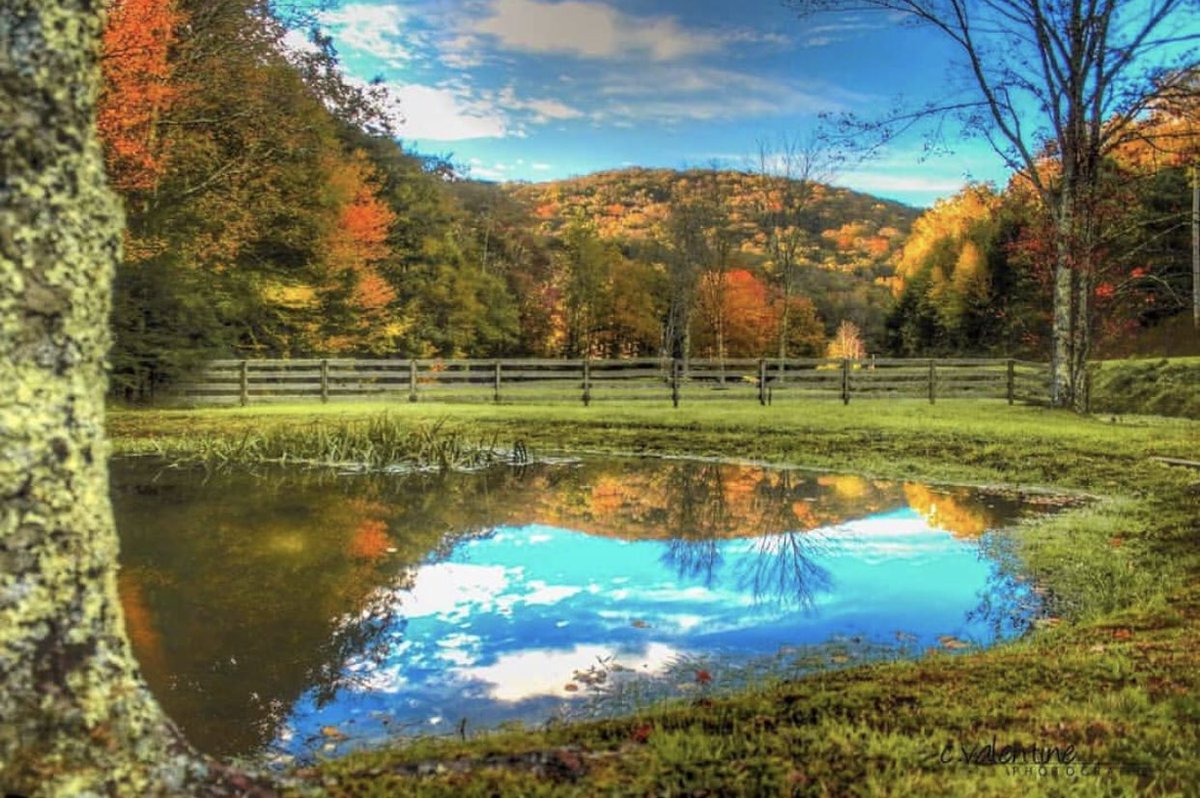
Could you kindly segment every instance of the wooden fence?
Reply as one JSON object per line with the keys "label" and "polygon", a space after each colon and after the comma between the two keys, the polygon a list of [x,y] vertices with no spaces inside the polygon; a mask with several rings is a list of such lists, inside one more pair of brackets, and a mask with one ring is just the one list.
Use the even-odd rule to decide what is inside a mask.
{"label": "wooden fence", "polygon": [[176,397],[189,404],[245,404],[313,399],[328,402],[341,400],[392,399],[403,401],[582,402],[628,400],[686,401],[715,399],[756,401],[763,405],[794,398],[834,398],[848,404],[852,398],[917,397],[933,402],[940,398],[996,398],[1014,402],[1047,403],[1049,396],[1048,364],[1011,359],[907,359],[873,358],[858,361],[833,359],[683,360],[658,359],[602,360],[535,359],[465,360],[349,359],[331,358],[283,360],[216,360],[176,388]]}

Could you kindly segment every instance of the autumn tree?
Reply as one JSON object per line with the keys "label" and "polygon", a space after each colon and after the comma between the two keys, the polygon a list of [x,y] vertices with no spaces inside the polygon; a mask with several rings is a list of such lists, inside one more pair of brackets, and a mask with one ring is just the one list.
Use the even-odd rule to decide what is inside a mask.
{"label": "autumn tree", "polygon": [[856,360],[863,359],[867,353],[859,328],[854,323],[844,319],[839,325],[835,334],[828,344],[827,351],[827,357],[834,358]]}
{"label": "autumn tree", "polygon": [[767,287],[758,277],[743,268],[725,272],[707,271],[701,278],[702,289],[707,283],[721,281],[726,284],[721,291],[702,290],[696,312],[692,337],[695,351],[702,356],[710,357],[727,355],[734,358],[763,357],[769,354],[777,335],[779,305],[771,301]]}
{"label": "autumn tree", "polygon": [[357,150],[345,157],[331,156],[327,186],[332,203],[332,219],[317,247],[320,257],[320,316],[323,329],[314,349],[329,353],[385,353],[391,350],[403,327],[389,312],[398,294],[379,270],[391,256],[388,241],[391,226],[396,222],[396,216],[380,197],[376,173],[363,151]]}
{"label": "autumn tree", "polygon": [[[1054,255],[1052,358],[1052,401],[1058,406],[1084,406],[1085,363],[1090,351],[1096,264],[1103,255],[1097,244],[1099,222],[1095,214],[1103,160],[1124,142],[1162,84],[1176,82],[1196,63],[1194,0],[1150,0],[1141,4],[1110,0],[987,0],[788,0],[804,13],[877,11],[910,21],[937,33],[957,49],[966,93],[900,110],[857,129],[865,135],[886,139],[922,118],[950,116],[958,120],[966,134],[983,136],[1012,169],[1027,177],[1040,200],[1053,217]],[[1058,169],[1043,169],[1047,158],[1057,161]]]}
{"label": "autumn tree", "polygon": [[122,193],[142,192],[154,189],[166,168],[166,138],[159,124],[181,89],[172,79],[173,65],[170,51],[177,41],[177,30],[186,19],[173,0],[118,0],[111,5],[103,35],[102,84],[98,112],[98,127],[104,146],[106,167],[111,185]]}
{"label": "autumn tree", "polygon": [[1001,197],[988,186],[974,185],[951,198],[939,201],[917,221],[898,258],[894,285],[900,300],[890,322],[895,335],[894,347],[905,354],[914,355],[936,347],[973,349],[983,347],[988,334],[994,332],[987,322],[995,298],[992,285],[993,253],[998,243]]}

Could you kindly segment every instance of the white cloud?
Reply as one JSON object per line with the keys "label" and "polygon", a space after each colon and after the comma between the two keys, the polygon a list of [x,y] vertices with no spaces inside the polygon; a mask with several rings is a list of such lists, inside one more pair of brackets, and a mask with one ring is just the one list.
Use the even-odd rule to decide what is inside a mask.
{"label": "white cloud", "polygon": [[388,84],[388,92],[399,103],[400,115],[394,121],[398,136],[404,139],[445,142],[486,138],[500,138],[523,135],[504,111],[488,100],[475,97],[464,87],[434,87],[417,84]]}
{"label": "white cloud", "polygon": [[956,192],[968,183],[964,178],[929,176],[913,174],[886,174],[867,171],[843,173],[838,182],[857,189],[874,192],[930,192],[942,194]]}
{"label": "white cloud", "polygon": [[524,100],[519,98],[511,85],[502,89],[498,97],[498,102],[507,111],[527,111],[533,114],[533,122],[540,124],[552,120],[567,120],[581,118],[585,116],[584,112],[558,100],[546,98]]}
{"label": "white cloud", "polygon": [[352,3],[339,8],[322,12],[317,16],[322,26],[333,33],[341,45],[367,53],[389,62],[400,63],[411,61],[414,54],[405,41],[416,34],[406,29],[409,13],[399,6],[364,3]]}
{"label": "white cloud", "polygon": [[761,34],[748,30],[714,31],[685,28],[674,16],[637,16],[626,14],[605,3],[592,0],[568,0],[564,2],[543,2],[539,0],[493,0],[488,15],[473,25],[473,32],[494,37],[502,48],[525,52],[562,54],[594,59],[613,59],[639,56],[662,62],[719,52],[729,43],[757,42],[778,44],[786,40],[777,34]]}
{"label": "white cloud", "polygon": [[513,702],[543,695],[549,695],[567,698],[581,695],[564,689],[566,684],[572,683],[577,672],[591,670],[597,663],[617,655],[623,667],[645,674],[655,675],[663,673],[681,655],[680,651],[663,643],[651,642],[639,651],[614,651],[611,646],[601,644],[579,643],[568,649],[529,649],[499,654],[493,664],[471,668],[466,667],[455,669],[455,675],[467,681],[481,681],[489,684],[488,695],[495,700]]}
{"label": "white cloud", "polygon": [[531,168],[536,171],[548,171],[552,169],[552,165],[548,163],[539,162],[535,162],[531,164]]}
{"label": "white cloud", "polygon": [[293,29],[287,31],[282,40],[285,49],[289,52],[303,55],[315,55],[321,51],[310,39],[308,34],[302,31]]}

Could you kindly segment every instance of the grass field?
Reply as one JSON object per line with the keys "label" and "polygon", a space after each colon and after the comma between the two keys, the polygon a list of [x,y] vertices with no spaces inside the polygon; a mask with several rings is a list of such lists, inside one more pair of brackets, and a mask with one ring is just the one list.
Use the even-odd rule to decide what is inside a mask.
{"label": "grass field", "polygon": [[[1091,417],[989,401],[912,401],[841,403],[834,401],[797,402],[773,407],[716,402],[677,409],[650,403],[577,406],[315,404],[192,411],[115,411],[108,420],[116,452],[233,461],[291,451],[289,459],[321,460],[320,440],[352,441],[369,424],[399,433],[438,425],[438,435],[504,449],[520,444],[533,452],[609,452],[703,456],[799,465],[885,477],[1074,491],[1099,497],[1089,504],[1018,528],[1016,554],[1047,597],[1053,618],[1020,640],[983,652],[960,655],[932,652],[915,662],[869,664],[761,686],[735,696],[664,705],[633,717],[542,731],[496,733],[467,741],[429,739],[333,761],[300,773],[295,790],[322,789],[337,795],[591,795],[595,794],[758,795],[1059,795],[1194,794],[1200,775],[1200,470],[1162,464],[1156,457],[1200,459],[1200,421],[1129,415]],[[1054,773],[980,762],[994,737],[996,745],[1073,746],[1073,762]]]}
{"label": "grass field", "polygon": [[1200,357],[1165,359],[1137,359],[1104,361],[1097,365],[1093,380],[1093,395],[1092,410],[1099,412],[1131,413],[1136,412],[1177,416],[1200,419]]}

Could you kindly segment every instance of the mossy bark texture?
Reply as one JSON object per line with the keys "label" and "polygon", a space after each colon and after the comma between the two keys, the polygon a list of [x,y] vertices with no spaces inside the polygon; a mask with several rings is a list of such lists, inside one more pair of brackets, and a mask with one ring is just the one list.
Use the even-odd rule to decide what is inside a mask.
{"label": "mossy bark texture", "polygon": [[184,743],[142,683],[125,634],[116,589],[117,541],[108,497],[103,415],[111,275],[119,253],[121,214],[116,200],[106,187],[94,122],[102,0],[0,0],[0,789],[22,795],[148,795],[181,793],[210,777],[207,767]]}

